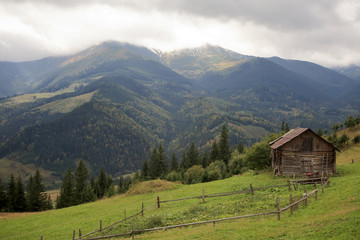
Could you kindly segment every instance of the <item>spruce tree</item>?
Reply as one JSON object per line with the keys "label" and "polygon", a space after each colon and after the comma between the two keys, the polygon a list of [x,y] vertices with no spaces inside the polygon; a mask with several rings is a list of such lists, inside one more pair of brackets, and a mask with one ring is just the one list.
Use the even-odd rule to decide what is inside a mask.
{"label": "spruce tree", "polygon": [[57,200],[56,204],[56,208],[63,208],[75,205],[74,192],[74,183],[72,171],[70,167],[67,170],[64,175],[63,181],[60,192],[60,195]]}
{"label": "spruce tree", "polygon": [[124,180],[123,176],[120,176],[118,184],[118,190],[117,188],[118,192],[119,193],[123,193],[124,191]]}
{"label": "spruce tree", "polygon": [[43,184],[41,175],[39,170],[36,170],[36,172],[34,176],[30,176],[29,182],[27,188],[26,201],[27,199],[27,207],[28,211],[38,211],[47,210],[47,203],[46,205],[47,199],[47,195],[45,192],[45,187]]}
{"label": "spruce tree", "polygon": [[170,166],[170,171],[177,171],[178,169],[178,158],[177,160],[176,156],[174,152],[172,154]]}
{"label": "spruce tree", "polygon": [[4,190],[4,186],[0,178],[0,212],[2,212],[6,210],[8,200],[7,202],[7,195],[5,191]]}
{"label": "spruce tree", "polygon": [[186,169],[187,169],[195,165],[199,165],[200,163],[200,157],[198,152],[195,146],[194,142],[192,142],[192,143],[189,150],[187,154],[185,165]]}
{"label": "spruce tree", "polygon": [[212,142],[212,146],[210,152],[210,162],[215,162],[215,161],[220,159],[219,152],[219,150],[216,139],[215,139],[213,143]]}
{"label": "spruce tree", "polygon": [[161,173],[160,172],[159,166],[160,158],[158,151],[156,147],[155,146],[150,157],[150,175],[151,179],[155,179],[159,177]]}
{"label": "spruce tree", "polygon": [[15,203],[14,207],[14,211],[17,212],[22,212],[26,211],[26,201],[24,189],[24,186],[21,178],[20,175],[19,176],[16,183]]}
{"label": "spruce tree", "polygon": [[141,173],[141,179],[144,180],[148,180],[149,175],[149,171],[148,162],[146,159],[143,164],[142,170]]}
{"label": "spruce tree", "polygon": [[104,197],[105,193],[107,189],[107,177],[105,172],[104,167],[102,167],[99,174],[96,182],[97,182],[98,187],[97,192],[97,196],[99,199]]}
{"label": "spruce tree", "polygon": [[231,154],[229,144],[228,130],[224,124],[223,126],[220,139],[219,148],[220,160],[224,161],[227,165],[231,157]]}
{"label": "spruce tree", "polygon": [[180,167],[182,170],[186,170],[188,168],[185,168],[186,158],[186,153],[184,149],[183,148],[182,155],[180,163]]}
{"label": "spruce tree", "polygon": [[204,169],[210,164],[210,161],[208,153],[205,149],[202,157],[202,165]]}
{"label": "spruce tree", "polygon": [[15,179],[12,173],[10,176],[10,178],[8,184],[7,197],[8,201],[7,210],[9,212],[14,212],[16,208],[16,186]]}
{"label": "spruce tree", "polygon": [[239,141],[239,143],[237,147],[238,153],[242,154],[243,152],[244,154],[244,147],[241,141]]}
{"label": "spruce tree", "polygon": [[159,175],[160,177],[165,175],[168,170],[168,167],[166,154],[164,148],[163,149],[162,144],[160,144],[158,149],[159,157]]}
{"label": "spruce tree", "polygon": [[74,199],[76,204],[80,204],[86,202],[85,197],[85,191],[87,184],[88,176],[89,178],[88,170],[83,162],[83,160],[81,159],[75,171],[75,180]]}

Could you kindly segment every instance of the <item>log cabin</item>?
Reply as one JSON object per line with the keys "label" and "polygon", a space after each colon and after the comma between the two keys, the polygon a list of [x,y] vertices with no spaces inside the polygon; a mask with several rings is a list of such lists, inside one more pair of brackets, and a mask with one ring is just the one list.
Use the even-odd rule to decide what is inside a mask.
{"label": "log cabin", "polygon": [[336,173],[336,151],[341,151],[332,144],[315,133],[311,129],[298,127],[291,130],[279,138],[270,143],[271,150],[272,166],[276,175],[300,175],[315,176],[332,175]]}

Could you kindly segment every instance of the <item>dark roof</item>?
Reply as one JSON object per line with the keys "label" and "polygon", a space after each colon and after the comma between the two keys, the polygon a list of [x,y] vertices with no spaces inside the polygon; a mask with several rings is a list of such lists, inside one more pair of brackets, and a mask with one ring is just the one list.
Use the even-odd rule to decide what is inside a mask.
{"label": "dark roof", "polygon": [[[302,128],[298,127],[296,128],[291,130],[279,138],[269,143],[269,144],[272,149],[276,149],[282,146],[286,143],[290,141],[303,133],[307,131],[311,131],[316,135],[318,135],[311,130],[312,129],[306,128]],[[333,146],[336,150],[341,151],[338,148],[326,140],[320,137],[322,139],[329,144]]]}
{"label": "dark roof", "polygon": [[302,128],[298,127],[294,129],[292,129],[288,132],[279,138],[269,143],[270,147],[273,149],[275,149],[281,146],[290,141],[304,132],[310,128]]}

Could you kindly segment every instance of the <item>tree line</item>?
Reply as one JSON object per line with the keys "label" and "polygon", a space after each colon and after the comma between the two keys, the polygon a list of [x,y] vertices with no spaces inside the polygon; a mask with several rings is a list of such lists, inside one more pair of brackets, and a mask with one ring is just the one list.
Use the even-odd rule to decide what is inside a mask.
{"label": "tree line", "polygon": [[255,144],[247,150],[240,141],[236,147],[231,148],[229,144],[229,133],[227,127],[224,125],[221,132],[219,142],[214,138],[210,150],[210,154],[206,149],[201,155],[193,142],[187,151],[183,150],[182,155],[180,160],[176,157],[175,153],[172,152],[170,161],[168,161],[165,151],[161,144],[153,149],[149,160],[144,161],[141,173],[139,175],[141,180],[149,180],[159,178],[165,179],[171,181],[180,181],[186,184],[190,184],[210,181],[227,178],[235,174],[239,174],[250,169],[263,169],[271,165],[270,150],[268,143],[281,135],[279,134],[273,134],[263,140],[262,142]]}
{"label": "tree line", "polygon": [[11,173],[8,183],[6,192],[4,184],[0,181],[0,212],[34,212],[48,210],[53,208],[53,205],[50,196],[46,193],[46,189],[43,183],[41,174],[38,169],[34,175],[35,176],[30,175],[29,181],[27,185],[26,190],[25,189],[22,179],[19,175],[15,181],[15,177]]}

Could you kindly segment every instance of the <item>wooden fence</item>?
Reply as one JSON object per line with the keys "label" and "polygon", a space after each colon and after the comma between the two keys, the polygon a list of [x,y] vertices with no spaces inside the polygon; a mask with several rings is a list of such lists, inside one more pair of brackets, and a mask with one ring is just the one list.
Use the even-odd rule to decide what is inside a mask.
{"label": "wooden fence", "polygon": [[[133,229],[133,222],[131,222],[131,231],[127,233],[93,237],[88,237],[95,233],[100,232],[113,227],[116,225],[131,219],[141,214],[143,217],[144,211],[152,207],[156,206],[160,209],[161,203],[165,203],[177,201],[183,201],[193,199],[202,199],[202,203],[207,198],[221,197],[233,195],[250,193],[253,195],[256,190],[261,190],[271,188],[288,187],[289,191],[291,190],[291,183],[292,181],[288,179],[286,185],[281,185],[258,187],[254,187],[251,183],[249,189],[239,190],[240,191],[225,192],[209,194],[205,195],[205,190],[202,191],[202,195],[198,196],[191,197],[178,199],[166,200],[160,201],[159,195],[156,202],[146,207],[142,204],[141,211],[138,212],[126,218],[126,209],[124,212],[125,217],[121,220],[105,227],[102,227],[102,223],[101,219],[99,229],[91,232],[84,235],[81,234],[81,229],[79,229],[78,237],[76,237],[76,230],[73,231],[73,240],[82,239],[90,240],[103,239],[114,238],[112,237],[131,236],[133,239],[135,234],[166,229],[188,226],[211,223],[215,226],[215,222],[245,218],[257,216],[270,215],[272,214],[277,215],[277,219],[280,220],[280,213],[289,209],[290,209],[292,215],[295,207],[303,201],[306,206],[307,202],[307,199],[313,195],[315,195],[315,199],[317,200],[317,196],[318,188],[309,193],[306,192],[306,188],[304,189],[304,193],[302,198],[294,202],[292,194],[290,194],[289,202],[290,204],[284,208],[280,208],[279,202],[279,198],[276,199],[276,204],[277,208],[276,211],[261,213],[251,214],[247,215],[216,219],[215,212],[214,208],[214,219],[205,221],[189,223],[167,226],[148,229]],[[329,179],[326,179],[326,182],[321,182],[321,189],[323,193],[324,186],[329,184]],[[296,185],[294,184],[294,190]]]}

